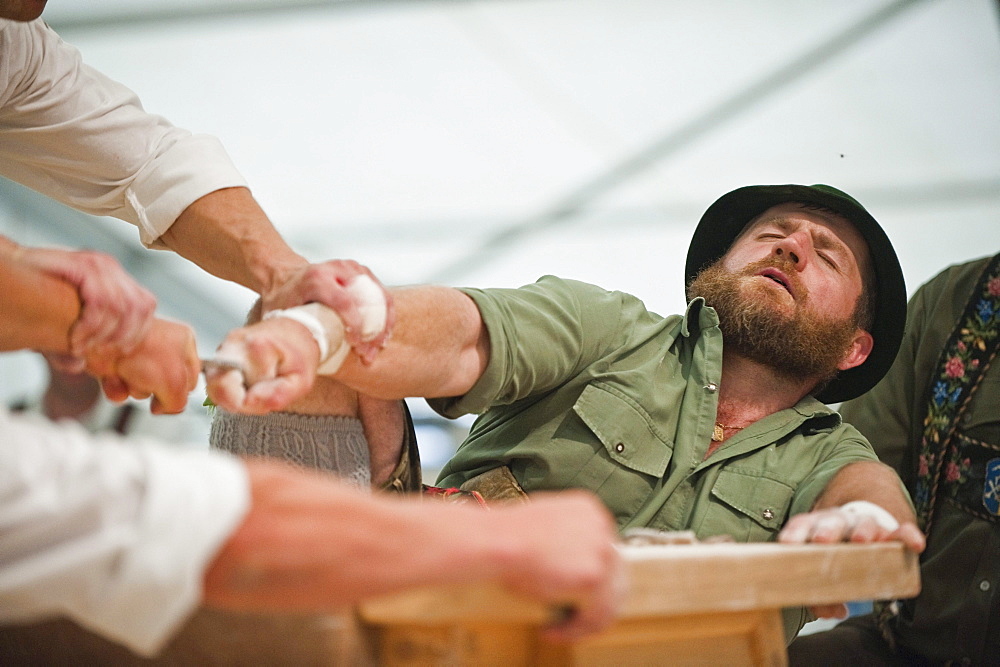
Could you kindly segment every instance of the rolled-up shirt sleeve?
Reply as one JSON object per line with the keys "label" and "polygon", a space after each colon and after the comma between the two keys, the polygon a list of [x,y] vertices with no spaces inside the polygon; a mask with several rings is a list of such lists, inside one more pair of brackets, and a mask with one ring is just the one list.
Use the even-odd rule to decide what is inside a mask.
{"label": "rolled-up shirt sleeve", "polygon": [[250,505],[249,486],[244,465],[234,457],[211,451],[163,446],[153,441],[91,436],[76,425],[54,425],[34,417],[12,416],[0,410],[0,622],[30,622],[62,615],[143,655],[156,654],[200,602],[204,572],[218,550],[243,519]]}
{"label": "rolled-up shirt sleeve", "polygon": [[[829,484],[844,468],[854,463],[866,461],[879,461],[868,441],[850,425],[842,424],[825,437],[814,436],[811,451],[817,457],[811,461],[808,474],[797,484],[789,512],[789,516],[812,511]],[[900,484],[903,495],[907,496],[905,488]]]}
{"label": "rolled-up shirt sleeve", "polygon": [[489,335],[490,356],[488,365],[472,389],[463,396],[427,400],[428,404],[442,415],[453,418],[465,414],[482,412],[494,405],[509,404],[533,394],[553,389],[578,373],[620,341],[623,332],[621,322],[637,316],[641,301],[618,292],[610,292],[586,283],[544,275],[537,282],[515,289],[461,289],[475,302]]}
{"label": "rolled-up shirt sleeve", "polygon": [[222,188],[247,186],[218,140],[175,127],[163,118],[146,112],[134,92],[83,63],[79,53],[39,20],[27,23],[0,20],[0,174],[70,206],[93,215],[114,216],[138,226],[142,243],[148,246],[162,246],[158,239],[193,201]]}

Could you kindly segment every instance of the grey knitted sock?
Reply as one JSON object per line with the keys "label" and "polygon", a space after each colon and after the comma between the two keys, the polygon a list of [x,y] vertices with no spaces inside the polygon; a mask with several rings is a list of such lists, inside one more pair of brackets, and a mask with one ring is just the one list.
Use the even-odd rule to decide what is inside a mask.
{"label": "grey knitted sock", "polygon": [[370,485],[370,464],[368,444],[359,418],[343,416],[319,416],[290,413],[273,413],[265,415],[242,415],[216,409],[210,432],[210,447],[240,455],[265,456],[280,459],[305,467],[332,472],[359,488],[368,489]]}

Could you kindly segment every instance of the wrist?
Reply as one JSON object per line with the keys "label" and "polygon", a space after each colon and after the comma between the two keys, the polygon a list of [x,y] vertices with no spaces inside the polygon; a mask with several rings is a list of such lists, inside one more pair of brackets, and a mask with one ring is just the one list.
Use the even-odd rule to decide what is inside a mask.
{"label": "wrist", "polygon": [[344,340],[344,329],[339,317],[330,309],[317,302],[291,308],[272,310],[264,314],[263,319],[286,318],[297,322],[307,330],[319,349],[317,373],[325,375],[332,375],[340,368],[350,349]]}
{"label": "wrist", "polygon": [[285,318],[296,322],[305,327],[319,349],[319,362],[321,363],[329,357],[329,344],[326,329],[314,314],[301,307],[296,308],[272,310],[265,313],[262,319],[267,320],[278,318]]}
{"label": "wrist", "polygon": [[293,251],[289,248],[283,248],[278,251],[285,257],[278,259],[267,255],[259,261],[255,262],[254,278],[255,284],[254,288],[261,296],[266,304],[271,303],[271,297],[297,278],[309,264],[307,260]]}

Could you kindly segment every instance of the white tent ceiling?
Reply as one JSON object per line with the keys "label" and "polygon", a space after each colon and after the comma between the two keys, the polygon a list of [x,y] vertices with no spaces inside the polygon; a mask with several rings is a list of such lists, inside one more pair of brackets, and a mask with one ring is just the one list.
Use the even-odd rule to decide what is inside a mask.
{"label": "white tent ceiling", "polygon": [[[349,257],[366,263],[389,284],[433,280],[452,284],[515,285],[552,272],[636,293],[658,312],[673,312],[682,306],[681,263],[698,215],[719,195],[745,183],[828,182],[854,194],[881,220],[896,244],[911,290],[946,264],[1000,250],[1000,43],[996,3],[989,0],[513,0],[374,2],[53,0],[44,17],[94,66],[138,91],[147,108],[193,131],[220,136],[278,227],[297,249],[313,259]],[[251,300],[247,292],[211,279],[181,262],[171,268],[232,307],[233,319]],[[102,221],[134,245],[134,232],[121,223]],[[205,323],[173,296],[177,315]]]}

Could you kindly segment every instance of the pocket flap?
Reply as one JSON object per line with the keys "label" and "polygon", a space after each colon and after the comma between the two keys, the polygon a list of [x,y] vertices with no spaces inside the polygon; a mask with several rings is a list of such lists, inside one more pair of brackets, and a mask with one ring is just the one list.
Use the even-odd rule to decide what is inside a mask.
{"label": "pocket flap", "polygon": [[776,530],[784,525],[793,494],[793,489],[785,483],[762,476],[757,472],[734,470],[730,468],[721,472],[712,490],[712,495],[731,507],[737,510],[765,528]]}
{"label": "pocket flap", "polygon": [[673,449],[672,445],[657,432],[648,416],[627,399],[595,385],[587,385],[574,406],[574,410],[599,439],[612,459],[633,470],[656,477],[662,477],[668,465]]}

